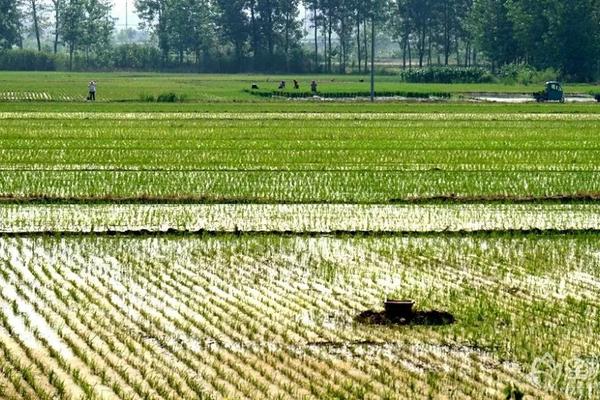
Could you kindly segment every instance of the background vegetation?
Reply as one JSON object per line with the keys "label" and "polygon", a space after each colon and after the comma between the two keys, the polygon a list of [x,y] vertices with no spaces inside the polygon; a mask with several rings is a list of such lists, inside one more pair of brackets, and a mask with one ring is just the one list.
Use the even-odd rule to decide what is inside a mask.
{"label": "background vegetation", "polygon": [[[600,0],[590,0],[270,0],[136,0],[136,12],[142,22],[139,28],[148,33],[144,41],[135,31],[117,32],[111,14],[112,2],[105,0],[0,0],[0,58],[0,69],[153,70],[220,72],[368,72],[373,56],[378,57],[377,68],[447,65],[470,67],[483,66],[495,73],[503,74],[507,65],[523,77],[530,71],[571,80],[589,81],[600,77]],[[45,54],[41,63],[38,55],[29,52],[14,54],[12,49],[30,46]],[[393,54],[373,53],[371,41],[377,42],[375,48],[395,46]]]}

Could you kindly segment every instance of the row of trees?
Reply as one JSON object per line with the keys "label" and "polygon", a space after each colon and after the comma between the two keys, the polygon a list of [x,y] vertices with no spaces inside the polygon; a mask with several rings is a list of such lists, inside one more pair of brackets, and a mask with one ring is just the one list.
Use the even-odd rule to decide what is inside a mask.
{"label": "row of trees", "polygon": [[[554,68],[573,78],[588,80],[600,76],[600,0],[136,0],[136,11],[142,22],[140,27],[152,33],[152,45],[159,49],[162,65],[195,64],[202,70],[255,71],[313,70],[326,72],[367,71],[373,56],[373,39],[394,41],[400,64],[404,67],[434,65],[489,65],[493,70],[510,63],[526,63],[539,69]],[[22,38],[28,32],[33,32],[38,50],[42,49],[42,42],[50,37],[54,53],[64,48],[72,60],[74,54],[86,57],[100,55],[110,49],[114,26],[111,16],[111,0],[0,0],[0,48],[22,47]]]}
{"label": "row of trees", "polygon": [[[107,0],[0,0],[0,49],[9,49],[16,45],[23,48],[23,37],[29,33],[34,36],[38,51],[42,52],[42,41],[50,39],[53,53],[57,53],[62,46],[69,55],[69,63],[72,68],[74,54],[79,51],[87,58],[105,53],[110,49],[114,28],[114,21],[111,16],[112,1]],[[51,38],[46,34],[52,31]]]}

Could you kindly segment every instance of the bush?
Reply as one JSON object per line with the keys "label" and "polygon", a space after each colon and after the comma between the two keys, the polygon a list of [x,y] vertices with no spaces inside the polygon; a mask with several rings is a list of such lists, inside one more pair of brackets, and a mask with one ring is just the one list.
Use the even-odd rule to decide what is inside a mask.
{"label": "bush", "polygon": [[525,85],[544,82],[557,79],[559,74],[554,69],[550,68],[543,70],[539,70],[527,64],[512,63],[504,66],[499,71],[498,76],[503,83],[512,84],[517,83]]}
{"label": "bush", "polygon": [[440,67],[434,67],[411,69],[401,71],[399,75],[403,81],[413,83],[484,83],[493,81],[493,77],[489,72],[482,68],[472,67],[453,67],[444,66]]}
{"label": "bush", "polygon": [[186,97],[185,95],[179,95],[173,92],[169,92],[167,93],[163,93],[155,97],[154,95],[148,94],[140,94],[139,99],[143,102],[171,103],[184,102]]}
{"label": "bush", "polygon": [[155,96],[153,95],[144,94],[140,94],[139,99],[140,97],[140,101],[145,102],[155,102],[156,100]]}
{"label": "bush", "polygon": [[161,55],[159,50],[153,46],[132,44],[126,44],[122,45],[116,46],[112,49],[111,57],[114,68],[122,70],[142,70],[146,71],[159,70],[162,65]]}
{"label": "bush", "polygon": [[0,52],[0,70],[23,71],[56,71],[56,66],[54,54],[47,53],[28,50],[15,49]]}

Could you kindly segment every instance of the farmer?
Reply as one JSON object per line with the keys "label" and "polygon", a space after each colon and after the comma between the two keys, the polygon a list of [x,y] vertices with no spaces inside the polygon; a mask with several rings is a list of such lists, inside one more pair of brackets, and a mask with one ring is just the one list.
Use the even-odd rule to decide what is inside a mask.
{"label": "farmer", "polygon": [[317,83],[314,79],[311,83],[311,89],[312,93],[317,93]]}
{"label": "farmer", "polygon": [[295,78],[293,81],[294,85],[294,89],[298,90],[299,89],[300,89],[299,83]]}
{"label": "farmer", "polygon": [[95,101],[96,99],[96,81],[90,81],[88,87],[89,94],[88,96],[88,100],[91,101]]}
{"label": "farmer", "polygon": [[286,82],[283,80],[282,80],[279,85],[278,89],[281,90],[285,89],[286,85]]}

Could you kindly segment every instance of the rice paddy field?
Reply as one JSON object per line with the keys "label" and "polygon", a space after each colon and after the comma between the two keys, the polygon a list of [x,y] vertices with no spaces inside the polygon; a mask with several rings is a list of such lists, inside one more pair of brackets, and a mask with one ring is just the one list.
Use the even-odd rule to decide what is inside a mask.
{"label": "rice paddy field", "polygon": [[[78,99],[80,75],[0,73],[0,93],[29,93],[27,98],[0,96],[0,399],[600,399],[600,104],[473,104],[457,99],[433,103],[398,102],[366,103],[261,100],[243,92],[249,82],[280,78],[105,74],[107,97],[95,105]],[[139,103],[138,93],[156,93],[171,88],[188,91],[188,101],[178,104]],[[413,299],[415,312],[411,319],[391,320],[382,313],[386,299]],[[416,86],[411,91],[502,91],[502,87]],[[355,78],[328,77],[342,91]],[[386,77],[383,83],[393,90],[408,90]],[[596,90],[589,85],[576,87],[576,92]],[[505,92],[520,92],[528,88],[507,87]]]}

